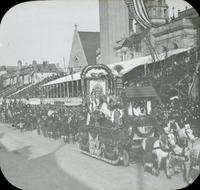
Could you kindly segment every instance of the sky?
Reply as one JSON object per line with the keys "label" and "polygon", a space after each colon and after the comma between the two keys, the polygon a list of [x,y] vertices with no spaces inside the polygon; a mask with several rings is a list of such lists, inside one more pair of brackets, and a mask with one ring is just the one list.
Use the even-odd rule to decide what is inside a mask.
{"label": "sky", "polygon": [[[79,31],[99,31],[99,13],[98,0],[48,0],[43,1],[32,1],[19,4],[11,8],[4,16],[1,21],[0,28],[0,65],[17,65],[17,60],[22,60],[23,64],[27,63],[31,64],[34,59],[39,63],[45,60],[49,61],[51,63],[59,63],[60,67],[63,67],[68,65],[74,30],[74,25],[77,24]],[[174,12],[176,17],[178,9],[184,10],[186,5],[189,7],[191,6],[182,0],[165,0],[169,6],[170,17],[172,14],[172,7],[175,6]]]}

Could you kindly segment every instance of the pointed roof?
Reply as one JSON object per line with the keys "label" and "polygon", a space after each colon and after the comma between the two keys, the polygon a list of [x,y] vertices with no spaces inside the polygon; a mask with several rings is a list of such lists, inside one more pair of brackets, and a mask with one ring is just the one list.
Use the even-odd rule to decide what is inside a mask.
{"label": "pointed roof", "polygon": [[95,64],[96,62],[96,50],[100,48],[100,33],[98,32],[90,32],[82,31],[78,31],[78,32],[82,45],[87,61],[89,65],[91,64]]}

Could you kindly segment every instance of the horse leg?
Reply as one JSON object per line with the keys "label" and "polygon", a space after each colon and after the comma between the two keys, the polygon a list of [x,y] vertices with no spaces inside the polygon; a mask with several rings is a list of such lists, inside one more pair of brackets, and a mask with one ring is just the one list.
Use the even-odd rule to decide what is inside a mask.
{"label": "horse leg", "polygon": [[64,143],[66,143],[65,136],[63,135],[61,135],[61,139],[62,139]]}
{"label": "horse leg", "polygon": [[156,176],[158,176],[160,171],[162,158],[157,149],[154,153],[153,151],[153,157],[155,158],[154,165],[152,171]]}
{"label": "horse leg", "polygon": [[170,165],[170,161],[171,157],[169,156],[167,156],[165,166],[166,166],[165,169],[166,174],[167,178],[171,178]]}
{"label": "horse leg", "polygon": [[161,166],[162,157],[157,156],[157,171],[156,175],[159,176],[159,174]]}
{"label": "horse leg", "polygon": [[73,131],[72,138],[72,143],[75,144],[75,135]]}
{"label": "horse leg", "polygon": [[152,172],[153,175],[157,175],[158,161],[158,157],[156,153],[154,151],[152,154],[153,163]]}
{"label": "horse leg", "polygon": [[21,133],[23,131],[23,127],[21,123],[20,125],[20,129]]}
{"label": "horse leg", "polygon": [[183,177],[185,182],[189,183],[190,177],[190,173],[191,163],[188,161],[184,163],[184,168]]}
{"label": "horse leg", "polygon": [[41,126],[39,124],[38,128],[39,126],[38,131],[39,136],[41,133]]}

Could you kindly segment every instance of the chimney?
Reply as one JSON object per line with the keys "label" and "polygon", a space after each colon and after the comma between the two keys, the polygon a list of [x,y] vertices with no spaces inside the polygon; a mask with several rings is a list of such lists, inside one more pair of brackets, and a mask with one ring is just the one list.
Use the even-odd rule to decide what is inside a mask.
{"label": "chimney", "polygon": [[35,68],[37,64],[37,61],[35,60],[32,61],[32,66]]}
{"label": "chimney", "polygon": [[21,70],[22,66],[22,61],[20,60],[18,60],[17,64],[18,70]]}
{"label": "chimney", "polygon": [[43,61],[43,65],[47,65],[48,63],[48,61]]}

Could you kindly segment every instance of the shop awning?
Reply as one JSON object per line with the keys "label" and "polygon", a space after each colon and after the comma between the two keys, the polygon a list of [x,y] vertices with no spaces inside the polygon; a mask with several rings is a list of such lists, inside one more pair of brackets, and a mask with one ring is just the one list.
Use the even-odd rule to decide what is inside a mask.
{"label": "shop awning", "polygon": [[156,97],[157,95],[156,91],[155,90],[152,86],[142,86],[144,87],[140,86],[142,87],[126,87],[128,88],[124,89],[124,92],[127,98],[131,98],[144,97]]}

